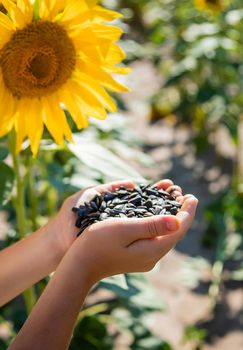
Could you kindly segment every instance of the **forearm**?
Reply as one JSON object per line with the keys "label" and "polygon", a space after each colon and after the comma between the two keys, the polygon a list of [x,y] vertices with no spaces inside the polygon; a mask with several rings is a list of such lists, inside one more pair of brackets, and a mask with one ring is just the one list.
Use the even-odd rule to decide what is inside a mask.
{"label": "forearm", "polygon": [[4,304],[43,278],[56,269],[64,254],[58,246],[56,242],[53,233],[48,231],[50,228],[46,226],[19,242],[0,252],[0,267],[1,265],[0,274],[0,305]]}
{"label": "forearm", "polygon": [[66,350],[69,345],[75,323],[81,307],[88,292],[92,285],[84,265],[77,265],[74,258],[67,255],[60,264],[54,276],[51,280],[37,303],[28,319],[15,340],[8,350],[43,350]]}

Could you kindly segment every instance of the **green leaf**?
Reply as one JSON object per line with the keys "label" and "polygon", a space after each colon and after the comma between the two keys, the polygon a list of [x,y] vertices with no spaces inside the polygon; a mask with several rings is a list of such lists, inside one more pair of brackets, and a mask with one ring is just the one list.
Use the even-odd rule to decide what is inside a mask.
{"label": "green leaf", "polygon": [[105,325],[96,317],[92,316],[88,316],[81,319],[76,328],[74,334],[73,338],[71,343],[70,350],[77,350],[81,349],[90,350],[108,350],[112,348],[113,340],[111,336],[109,335]]}
{"label": "green leaf", "polygon": [[219,32],[220,28],[217,24],[213,23],[205,22],[207,23],[197,24],[194,23],[188,26],[188,27],[183,34],[183,38],[187,41],[190,42],[192,42],[196,40],[200,37],[204,36],[208,36],[217,34]]}
{"label": "green leaf", "polygon": [[116,280],[104,280],[100,282],[101,287],[105,288],[114,292],[120,301],[124,304],[132,306],[140,309],[144,309],[144,311],[156,311],[165,309],[164,304],[160,297],[156,293],[154,287],[150,285],[146,279],[143,274],[137,274],[125,274],[125,283],[122,279]]}
{"label": "green leaf", "polygon": [[14,175],[13,169],[4,163],[2,161],[0,164],[0,203],[4,205],[9,201],[13,185],[15,176]]}
{"label": "green leaf", "polygon": [[7,148],[1,147],[0,148],[0,161],[3,161],[7,156],[9,152]]}
{"label": "green leaf", "polygon": [[172,350],[170,346],[157,336],[152,335],[141,339],[133,344],[132,349],[137,350],[152,350],[150,349],[157,350]]}
{"label": "green leaf", "polygon": [[125,291],[129,290],[128,289],[128,287],[125,275],[115,275],[117,276],[112,276],[107,278],[102,281],[101,280],[101,285],[104,286],[106,286],[106,288],[114,291],[117,288],[121,289]]}
{"label": "green leaf", "polygon": [[128,178],[134,181],[140,182],[144,182],[144,178],[135,170],[110,151],[95,142],[91,142],[79,136],[75,135],[74,138],[74,144],[68,144],[69,150],[83,163],[90,168],[95,169],[99,171],[105,176],[105,180],[107,181],[123,179],[127,179]]}
{"label": "green leaf", "polygon": [[149,283],[146,277],[142,274],[136,273],[138,274],[130,274],[126,275],[127,284],[130,289],[137,292],[131,296],[130,301],[135,306],[149,310],[154,311],[164,310],[166,308],[165,307],[164,303],[159,295],[157,295],[155,288]]}
{"label": "green leaf", "polygon": [[232,280],[242,282],[243,280],[243,266],[237,270],[233,271],[230,276]]}

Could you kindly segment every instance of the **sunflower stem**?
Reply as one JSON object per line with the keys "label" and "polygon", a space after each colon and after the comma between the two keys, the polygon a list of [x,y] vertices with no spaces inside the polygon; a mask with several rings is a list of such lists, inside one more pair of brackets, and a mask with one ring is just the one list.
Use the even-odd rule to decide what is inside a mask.
{"label": "sunflower stem", "polygon": [[[15,173],[16,183],[16,195],[13,200],[13,204],[16,212],[17,223],[18,235],[19,239],[23,239],[26,235],[27,231],[26,215],[25,196],[25,183],[24,179],[21,175],[21,160],[20,156],[16,152],[16,138],[15,131],[11,131],[9,135],[9,147],[11,155],[12,155],[13,167]],[[23,293],[23,297],[25,302],[26,308],[28,314],[30,313],[35,303],[36,299],[35,293],[33,288],[30,288]]]}
{"label": "sunflower stem", "polygon": [[33,172],[32,173],[33,167],[33,159],[30,157],[29,156],[28,163],[28,167],[29,169],[27,177],[28,179],[28,195],[30,206],[30,213],[32,224],[32,230],[35,231],[38,229],[37,217],[38,213],[37,208],[37,197],[35,194],[34,184],[35,184]]}

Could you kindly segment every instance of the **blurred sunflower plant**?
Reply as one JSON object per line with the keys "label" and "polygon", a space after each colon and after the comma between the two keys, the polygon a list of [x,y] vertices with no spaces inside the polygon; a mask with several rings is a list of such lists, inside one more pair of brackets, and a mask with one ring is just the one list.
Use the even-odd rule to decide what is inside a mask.
{"label": "blurred sunflower plant", "polygon": [[123,31],[116,26],[106,24],[120,17],[119,13],[105,9],[97,4],[98,0],[44,0],[40,1],[20,0],[15,1],[1,0],[0,26],[0,137],[6,135],[14,128],[16,135],[16,151],[20,151],[24,139],[28,137],[33,155],[37,154],[45,125],[57,144],[62,144],[65,137],[72,142],[72,133],[66,119],[64,109],[68,110],[79,129],[88,127],[88,117],[92,116],[98,119],[105,119],[108,111],[112,112],[116,111],[116,106],[106,89],[118,92],[127,91],[126,87],[113,79],[112,74],[124,74],[128,73],[128,68],[115,66],[124,59],[125,55],[116,43]]}
{"label": "blurred sunflower plant", "polygon": [[220,12],[224,10],[228,5],[228,1],[226,0],[195,0],[195,4],[198,9],[201,10],[207,10],[215,12]]}

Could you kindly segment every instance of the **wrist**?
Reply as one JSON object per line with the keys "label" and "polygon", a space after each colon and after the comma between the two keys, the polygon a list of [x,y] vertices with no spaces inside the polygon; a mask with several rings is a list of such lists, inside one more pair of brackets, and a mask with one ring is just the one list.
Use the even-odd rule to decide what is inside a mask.
{"label": "wrist", "polygon": [[46,241],[47,249],[49,253],[52,268],[50,272],[53,272],[56,268],[60,262],[67,251],[67,249],[61,241],[61,240],[58,235],[58,231],[56,226],[54,218],[53,217],[46,225],[42,227],[38,230],[39,234],[42,235],[43,239]]}
{"label": "wrist", "polygon": [[65,281],[65,285],[68,284],[70,289],[75,293],[79,291],[83,293],[87,294],[98,281],[96,277],[93,272],[92,266],[90,263],[90,259],[84,254],[80,250],[79,256],[75,250],[71,247],[62,260],[58,267],[54,276],[58,274],[64,276],[62,277]]}
{"label": "wrist", "polygon": [[100,270],[100,266],[99,262],[97,258],[92,251],[87,251],[86,247],[83,244],[82,240],[78,239],[72,246],[64,257],[63,262],[68,264],[73,274],[78,281],[85,281],[85,283],[90,289],[98,282],[102,279],[99,272]]}

